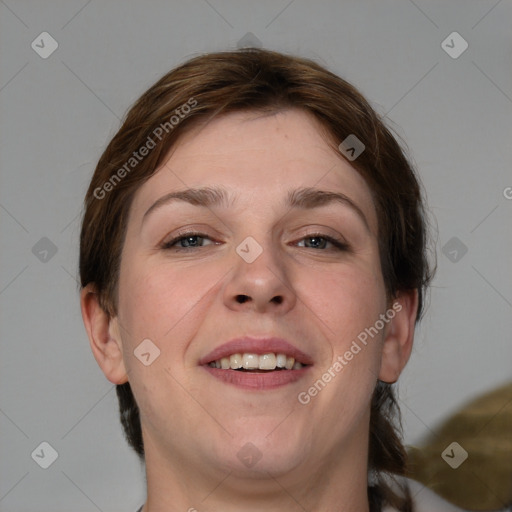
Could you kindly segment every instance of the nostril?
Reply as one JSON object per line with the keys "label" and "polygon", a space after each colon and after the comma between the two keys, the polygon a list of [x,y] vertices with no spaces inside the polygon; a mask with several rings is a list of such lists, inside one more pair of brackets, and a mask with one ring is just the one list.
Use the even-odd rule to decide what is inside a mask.
{"label": "nostril", "polygon": [[[242,304],[250,300],[250,297],[246,295],[237,295],[236,299],[238,303]],[[277,304],[281,304],[283,301],[283,297],[281,296],[276,296],[271,299],[271,302],[273,302]]]}

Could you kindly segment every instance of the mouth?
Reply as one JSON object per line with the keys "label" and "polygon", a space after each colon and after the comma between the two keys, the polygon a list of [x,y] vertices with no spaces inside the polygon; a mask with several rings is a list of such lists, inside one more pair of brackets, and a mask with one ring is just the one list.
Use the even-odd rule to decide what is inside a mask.
{"label": "mouth", "polygon": [[223,382],[247,389],[271,389],[297,381],[304,375],[313,364],[311,357],[301,351],[285,340],[276,338],[257,339],[253,338],[243,338],[229,342],[214,350],[199,361],[200,366],[206,369],[210,374]]}
{"label": "mouth", "polygon": [[255,353],[236,353],[208,363],[208,367],[226,370],[234,370],[244,372],[258,372],[265,373],[274,371],[298,370],[308,365],[295,360],[295,357],[282,353],[269,353],[260,355]]}

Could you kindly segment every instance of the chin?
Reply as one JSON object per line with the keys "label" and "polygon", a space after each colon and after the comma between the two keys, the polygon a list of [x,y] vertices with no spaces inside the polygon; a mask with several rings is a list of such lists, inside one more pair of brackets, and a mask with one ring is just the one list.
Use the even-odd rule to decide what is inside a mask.
{"label": "chin", "polygon": [[220,451],[229,455],[225,462],[229,465],[231,470],[239,474],[245,474],[254,478],[259,474],[263,477],[268,478],[268,472],[273,476],[288,473],[305,462],[307,452],[304,439],[301,438],[299,429],[290,423],[285,427],[284,423],[280,425],[278,421],[259,421],[252,419],[250,428],[242,431],[229,440],[229,448]]}
{"label": "chin", "polygon": [[[251,445],[247,444],[237,453],[233,453],[229,463],[231,471],[240,477],[255,479],[268,479],[270,474],[274,478],[279,478],[292,472],[302,465],[305,460],[305,454],[297,447],[296,449],[288,447],[278,452],[274,450],[262,450],[256,449]],[[255,458],[251,462],[251,455]]]}

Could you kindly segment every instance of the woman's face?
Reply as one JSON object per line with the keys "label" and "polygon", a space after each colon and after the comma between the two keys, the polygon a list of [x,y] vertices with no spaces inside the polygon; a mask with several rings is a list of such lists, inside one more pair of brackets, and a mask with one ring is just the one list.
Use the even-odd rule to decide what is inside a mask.
{"label": "woman's face", "polygon": [[[140,409],[147,457],[169,461],[176,466],[195,465],[202,471],[223,469],[237,474],[307,472],[334,462],[344,453],[366,450],[368,439],[369,402],[380,371],[384,339],[391,322],[376,322],[386,314],[387,305],[378,252],[377,219],[369,188],[354,168],[328,145],[317,122],[305,112],[290,110],[268,116],[252,113],[231,114],[190,131],[179,142],[164,165],[138,190],[131,208],[121,262],[118,313],[112,324],[120,338],[125,370]],[[290,355],[308,365],[298,369],[258,369],[283,364]],[[189,195],[189,200],[169,198],[169,193],[206,189],[217,192]],[[257,371],[231,369],[231,364],[250,368],[258,367]],[[246,337],[253,339],[226,346],[227,342]],[[219,369],[208,363],[224,358]],[[370,327],[379,333],[368,336]]]}

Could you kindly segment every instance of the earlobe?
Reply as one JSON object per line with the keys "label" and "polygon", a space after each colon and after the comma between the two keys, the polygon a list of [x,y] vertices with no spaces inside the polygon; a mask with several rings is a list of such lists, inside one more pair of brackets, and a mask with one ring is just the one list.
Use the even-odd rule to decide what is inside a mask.
{"label": "earlobe", "polygon": [[109,381],[115,384],[122,384],[128,381],[127,375],[122,355],[122,344],[119,331],[117,319],[111,317],[101,307],[99,301],[99,295],[96,290],[95,286],[91,283],[82,289],[80,296],[82,317],[89,339],[92,352],[98,364]]}
{"label": "earlobe", "polygon": [[412,349],[414,337],[414,333],[418,303],[418,291],[416,289],[399,292],[393,303],[392,309],[395,313],[389,323],[383,343],[381,365],[379,376],[379,380],[389,383],[393,383],[397,381],[410,356]]}

